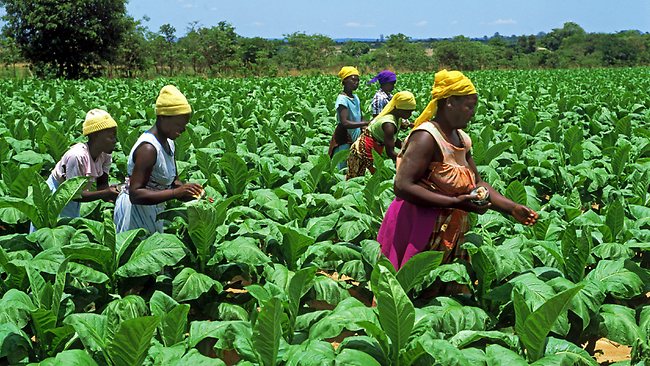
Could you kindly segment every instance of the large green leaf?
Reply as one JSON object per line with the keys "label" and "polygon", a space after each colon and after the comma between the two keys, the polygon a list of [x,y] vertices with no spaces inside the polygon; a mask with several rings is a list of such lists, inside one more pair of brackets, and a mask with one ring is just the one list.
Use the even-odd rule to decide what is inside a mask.
{"label": "large green leaf", "polygon": [[378,323],[376,316],[373,310],[365,305],[354,297],[350,297],[340,302],[333,311],[316,322],[309,330],[309,338],[313,340],[329,339],[340,335],[343,329],[354,330],[363,329],[357,324],[361,321],[366,321],[374,323]]}
{"label": "large green leaf", "polygon": [[106,335],[107,317],[104,315],[89,313],[81,313],[77,314],[71,314],[64,319],[64,323],[71,325],[79,336],[85,348],[95,352],[100,351],[106,351]]}
{"label": "large green leaf", "polygon": [[142,317],[148,314],[148,309],[143,298],[137,295],[128,295],[123,298],[118,298],[110,302],[103,310],[102,315],[106,315],[107,326],[106,327],[106,339],[107,343],[111,341],[120,324],[127,320]]}
{"label": "large green leaf", "polygon": [[143,229],[136,229],[118,233],[117,232],[115,240],[115,248],[113,258],[113,271],[116,271],[121,262],[123,255],[127,250],[135,241],[138,236],[146,231]]}
{"label": "large green leaf", "polygon": [[[580,238],[577,237],[577,231],[575,227],[570,226],[565,231],[562,237],[561,245],[563,258],[564,258],[565,270],[567,277],[575,282],[581,281],[584,276],[584,272],[589,255],[591,250],[589,241],[584,232]],[[587,235],[591,235],[590,231],[586,231]]]}
{"label": "large green leaf", "polygon": [[589,354],[589,353],[580,347],[566,340],[558,339],[550,336],[547,341],[546,347],[544,355],[546,356],[555,355],[562,355],[569,356],[574,365],[597,366],[598,364]]}
{"label": "large green leaf", "polygon": [[636,339],[644,339],[644,333],[640,327],[636,324],[636,315],[633,309],[621,305],[611,304],[606,304],[601,307],[599,315],[601,319],[599,333],[604,337],[621,344],[632,346]]}
{"label": "large green leaf", "polygon": [[88,177],[74,177],[66,180],[60,184],[56,191],[52,196],[48,203],[48,217],[47,219],[48,227],[55,227],[57,219],[64,207],[75,198],[80,197],[81,193],[86,186],[88,181]]}
{"label": "large green leaf", "polygon": [[515,310],[516,319],[515,330],[526,349],[529,360],[535,361],[543,356],[545,339],[557,319],[565,310],[568,306],[571,299],[583,287],[579,285],[562,292],[549,299],[532,312],[518,291],[513,291],[513,299]]}
{"label": "large green leaf", "polygon": [[228,332],[245,332],[245,336],[249,338],[253,337],[249,322],[237,321],[191,321],[188,341],[189,347],[195,347],[198,343],[207,338],[224,338]]}
{"label": "large green leaf", "polygon": [[421,285],[423,281],[430,272],[436,269],[440,264],[443,257],[443,253],[438,251],[427,251],[417,254],[408,260],[397,273],[396,278],[406,293],[415,287]]}
{"label": "large green leaf", "polygon": [[219,165],[224,174],[224,182],[228,195],[231,196],[242,194],[245,190],[249,182],[254,176],[248,168],[244,160],[238,154],[229,152],[224,154],[219,161]]}
{"label": "large green leaf", "polygon": [[158,324],[159,320],[156,316],[145,316],[126,320],[121,323],[111,342],[108,346],[108,354],[114,365],[119,366],[137,366],[142,365],[146,357],[155,331]]}
{"label": "large green leaf", "polygon": [[463,306],[458,302],[450,298],[441,297],[436,299],[439,305],[433,305],[421,309],[428,313],[428,316],[419,321],[425,320],[427,323],[427,328],[452,336],[464,330],[471,330],[482,331],[487,329],[490,322],[490,316],[481,308],[469,306]]}
{"label": "large green leaf", "polygon": [[413,305],[395,276],[388,268],[378,264],[374,271],[379,271],[379,275],[376,287],[372,289],[376,297],[378,316],[382,328],[391,340],[392,353],[391,357],[394,362],[398,362],[399,352],[406,344],[414,325],[415,319],[415,311]]}
{"label": "large green leaf", "polygon": [[278,228],[282,234],[283,238],[281,246],[281,250],[288,268],[295,269],[297,265],[297,262],[301,255],[306,251],[308,247],[314,243],[314,239],[293,228],[281,224]]}
{"label": "large green leaf", "polygon": [[521,182],[517,181],[512,181],[506,189],[505,196],[511,200],[515,202],[524,205],[528,205],[527,201],[528,197],[525,187]]}
{"label": "large green leaf", "polygon": [[277,298],[272,298],[262,306],[253,330],[253,342],[256,351],[260,357],[260,363],[265,366],[270,365],[276,365],[280,344],[280,340],[282,336],[282,328],[281,324],[282,318],[282,302]]}
{"label": "large green leaf", "polygon": [[285,354],[284,357],[287,366],[313,366],[330,365],[335,358],[335,354],[333,346],[330,343],[322,341],[308,341],[298,345],[291,345],[289,349]]}
{"label": "large green leaf", "polygon": [[629,299],[642,293],[645,285],[639,275],[627,268],[624,260],[620,259],[615,261],[607,260],[603,260],[599,261],[595,268],[586,276],[586,280],[592,281],[600,286],[607,293],[618,299]]}
{"label": "large green leaf", "polygon": [[163,343],[167,346],[172,346],[182,341],[183,341],[187,326],[187,317],[191,306],[187,304],[179,304],[161,318],[160,327],[159,327]]}
{"label": "large green leaf", "polygon": [[127,263],[117,269],[116,275],[122,277],[133,277],[144,276],[154,274],[159,271],[164,267],[174,265],[180,261],[185,255],[185,248],[182,242],[174,235],[155,233],[138,245]]}
{"label": "large green leaf", "polygon": [[335,363],[336,366],[373,366],[379,366],[382,365],[371,356],[366,353],[353,349],[347,348],[344,349],[336,356]]}
{"label": "large green leaf", "polygon": [[607,206],[606,224],[609,228],[612,234],[615,239],[619,232],[621,232],[624,226],[625,213],[624,208],[620,202],[621,201],[616,200]]}
{"label": "large green leaf", "polygon": [[219,225],[217,221],[217,212],[211,204],[202,200],[187,207],[188,232],[197,252],[199,259],[200,268],[204,269],[211,255],[211,249],[216,239],[217,232],[216,230]]}
{"label": "large green leaf", "polygon": [[217,281],[204,274],[196,272],[193,268],[186,267],[173,279],[173,295],[174,299],[180,302],[196,299],[214,287],[219,293],[222,288],[221,284]]}
{"label": "large green leaf", "polygon": [[[576,296],[572,298],[569,306],[569,310],[579,316],[582,320],[582,331],[584,331],[589,325],[592,320],[592,317],[597,314],[605,299],[605,294],[599,285],[591,281],[582,281],[577,284],[585,286],[580,290]],[[562,277],[556,277],[547,282],[557,293],[571,288],[576,284]]]}
{"label": "large green leaf", "polygon": [[39,366],[63,366],[61,365],[70,366],[94,366],[98,365],[96,361],[84,350],[72,349],[74,350],[67,350],[57,354],[56,356],[44,360],[37,364],[32,365]]}
{"label": "large green leaf", "polygon": [[485,350],[487,361],[487,366],[528,366],[528,364],[524,358],[510,349],[501,346],[497,344],[492,344],[487,346]]}
{"label": "large green leaf", "polygon": [[297,271],[291,279],[287,287],[287,295],[290,309],[289,314],[294,321],[298,314],[301,298],[310,290],[313,285],[317,267],[309,267]]}

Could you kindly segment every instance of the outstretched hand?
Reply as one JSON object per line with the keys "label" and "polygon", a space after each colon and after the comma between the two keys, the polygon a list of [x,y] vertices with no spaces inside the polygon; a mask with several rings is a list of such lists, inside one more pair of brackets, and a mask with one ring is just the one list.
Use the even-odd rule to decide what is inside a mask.
{"label": "outstretched hand", "polygon": [[520,204],[516,204],[512,210],[511,214],[516,220],[525,225],[531,226],[535,224],[539,216],[538,213],[526,206]]}

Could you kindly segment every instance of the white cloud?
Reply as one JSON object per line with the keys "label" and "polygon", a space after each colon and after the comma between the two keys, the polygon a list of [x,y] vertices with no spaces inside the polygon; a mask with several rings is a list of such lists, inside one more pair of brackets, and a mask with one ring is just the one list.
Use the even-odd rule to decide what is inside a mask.
{"label": "white cloud", "polygon": [[347,27],[354,28],[370,28],[376,26],[373,24],[364,24],[356,22],[349,22],[345,23],[346,28]]}
{"label": "white cloud", "polygon": [[460,22],[458,20],[454,20],[449,23],[452,25],[456,25]]}
{"label": "white cloud", "polygon": [[184,4],[183,7],[184,8],[188,9],[196,7],[195,6],[195,5],[191,3],[186,3],[188,4]]}
{"label": "white cloud", "polygon": [[415,26],[419,27],[423,27],[427,25],[428,23],[429,22],[425,20],[421,20],[423,21],[420,21],[416,23],[415,22]]}
{"label": "white cloud", "polygon": [[264,23],[262,22],[256,21],[251,24],[257,27],[265,26],[264,25]]}
{"label": "white cloud", "polygon": [[216,7],[211,7],[210,10],[212,11],[216,11],[219,9]]}
{"label": "white cloud", "polygon": [[511,25],[516,24],[518,23],[514,20],[510,18],[508,19],[498,19],[492,22],[491,22],[487,24],[494,25]]}

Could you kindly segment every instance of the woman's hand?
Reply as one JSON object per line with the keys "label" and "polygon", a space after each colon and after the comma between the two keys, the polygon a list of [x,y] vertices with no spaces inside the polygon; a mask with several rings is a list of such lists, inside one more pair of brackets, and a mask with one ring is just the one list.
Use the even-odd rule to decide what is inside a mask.
{"label": "woman's hand", "polygon": [[103,200],[109,202],[114,202],[117,198],[119,194],[119,191],[117,186],[115,185],[111,185],[105,189],[104,192],[103,197],[104,195]]}
{"label": "woman's hand", "polygon": [[533,210],[521,204],[517,204],[512,208],[511,214],[516,220],[525,225],[531,226],[535,224],[537,220],[539,215]]}
{"label": "woman's hand", "polygon": [[478,214],[484,214],[491,207],[491,203],[487,203],[483,205],[479,205],[471,201],[478,199],[478,195],[475,193],[471,194],[466,194],[460,195],[456,197],[460,202],[454,207],[464,211],[469,212],[474,212]]}
{"label": "woman's hand", "polygon": [[174,194],[174,198],[184,201],[188,201],[196,198],[200,196],[203,191],[203,189],[201,185],[194,183],[187,183],[173,189]]}

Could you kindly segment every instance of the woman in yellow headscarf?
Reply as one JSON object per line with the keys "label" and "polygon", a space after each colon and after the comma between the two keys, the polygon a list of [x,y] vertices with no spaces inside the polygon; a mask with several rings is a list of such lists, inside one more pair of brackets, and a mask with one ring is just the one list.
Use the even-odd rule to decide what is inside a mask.
{"label": "woman in yellow headscarf", "polygon": [[400,128],[402,120],[410,117],[416,106],[416,101],[414,95],[408,91],[403,91],[395,94],[391,100],[371,122],[358,139],[351,146],[347,161],[348,167],[347,179],[364,175],[367,168],[374,175],[372,149],[381,154],[385,148],[386,153],[394,162],[398,155],[393,148],[402,146],[397,138],[397,134]]}
{"label": "woman in yellow headscarf", "polygon": [[200,185],[192,183],[182,183],[178,178],[176,166],[174,141],[185,131],[191,115],[191,108],[185,96],[174,85],[167,85],[161,89],[156,102],[156,121],[153,127],[141,135],[132,148],[128,158],[127,169],[127,184],[118,197],[116,203],[114,218],[117,232],[121,232],[142,227],[151,233],[158,232],[163,232],[163,222],[157,219],[157,215],[165,209],[165,202],[175,199],[186,201],[201,196],[203,189]]}
{"label": "woman in yellow headscarf", "polygon": [[459,244],[468,228],[468,212],[482,214],[491,208],[509,214],[525,225],[534,225],[538,216],[532,209],[509,200],[498,193],[486,182],[482,181],[471,155],[471,139],[462,129],[466,128],[475,111],[478,100],[475,88],[470,79],[458,71],[442,70],[435,75],[431,101],[415,122],[415,126],[400,153],[401,158],[394,183],[396,197],[387,210],[378,235],[382,250],[397,270],[414,255],[425,250],[443,251],[443,263],[449,263],[457,258],[467,259],[466,253],[461,249]]}
{"label": "woman in yellow headscarf", "polygon": [[[343,86],[343,90],[338,96],[335,103],[337,124],[334,131],[331,139],[328,153],[331,157],[338,152],[344,150],[348,150],[350,146],[359,136],[361,132],[361,128],[367,126],[368,122],[363,121],[363,116],[361,110],[361,104],[357,95],[353,93],[359,87],[359,72],[355,67],[349,66],[345,66],[339,71],[338,75],[341,80]],[[341,169],[345,167],[345,161],[338,164],[338,168]]]}

